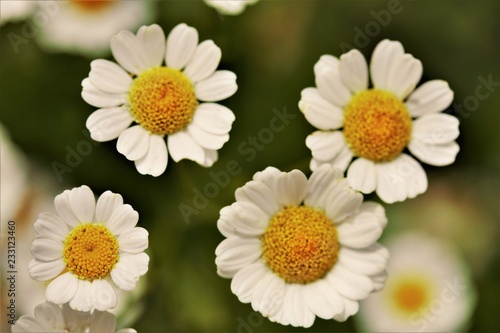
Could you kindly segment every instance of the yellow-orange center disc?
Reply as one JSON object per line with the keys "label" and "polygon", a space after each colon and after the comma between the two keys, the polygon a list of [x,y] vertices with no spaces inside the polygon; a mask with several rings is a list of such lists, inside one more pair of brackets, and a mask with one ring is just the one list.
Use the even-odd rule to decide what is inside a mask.
{"label": "yellow-orange center disc", "polygon": [[271,218],[268,228],[261,239],[263,248],[263,258],[270,269],[289,283],[295,283],[306,284],[322,278],[333,266],[337,260],[339,245],[335,226],[326,216],[324,212],[307,206],[290,206],[285,208]]}
{"label": "yellow-orange center disc", "polygon": [[344,126],[343,133],[348,144],[355,156],[362,157],[376,162],[389,161],[398,156],[404,149],[410,141],[411,133],[412,119],[403,102],[395,97],[392,93],[375,89],[371,89],[359,93],[352,97],[344,112]]}
{"label": "yellow-orange center disc", "polygon": [[130,109],[137,122],[144,128],[154,134],[163,135],[167,134],[172,134],[181,130],[191,122],[194,112],[198,104],[195,94],[193,85],[189,79],[180,71],[176,69],[165,67],[154,67],[143,72],[133,81],[129,95]]}
{"label": "yellow-orange center disc", "polygon": [[416,276],[409,276],[405,277],[398,277],[396,281],[390,289],[390,293],[393,305],[397,311],[404,315],[418,311],[423,308],[427,307],[432,299],[433,290],[431,282],[422,277]]}
{"label": "yellow-orange center disc", "polygon": [[72,0],[73,3],[81,9],[82,9],[89,12],[97,12],[107,7],[108,7],[116,1],[117,0]]}

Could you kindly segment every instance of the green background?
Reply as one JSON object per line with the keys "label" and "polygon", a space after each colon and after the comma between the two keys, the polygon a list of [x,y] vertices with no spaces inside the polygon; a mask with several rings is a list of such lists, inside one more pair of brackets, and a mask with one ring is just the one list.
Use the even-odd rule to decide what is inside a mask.
{"label": "green background", "polygon": [[[109,189],[122,195],[140,214],[140,224],[150,232],[150,268],[146,276],[148,282],[144,299],[144,312],[134,327],[140,332],[237,332],[241,321],[253,320],[255,332],[303,331],[272,323],[253,312],[249,304],[241,304],[230,290],[230,280],[220,278],[216,273],[214,249],[224,239],[216,227],[219,209],[234,202],[234,191],[266,166],[275,166],[285,171],[297,168],[309,174],[310,151],[305,145],[305,137],[315,130],[305,119],[297,107],[302,88],[314,86],[313,64],[324,54],[339,56],[343,53],[342,42],[357,48],[369,59],[376,44],[384,38],[401,41],[406,51],[422,61],[424,70],[422,81],[441,79],[448,81],[455,94],[454,104],[462,104],[468,96],[474,96],[481,76],[500,83],[499,58],[500,37],[499,33],[500,1],[401,1],[401,12],[391,16],[391,21],[364,45],[356,42],[357,28],[364,32],[369,22],[376,22],[371,12],[386,9],[388,1],[264,1],[249,7],[240,17],[222,16],[201,1],[162,1],[155,4],[155,20],[167,33],[178,23],[184,22],[198,29],[200,40],[213,39],[222,50],[222,61],[219,69],[229,69],[237,74],[239,89],[233,97],[221,102],[232,110],[236,116],[229,140],[219,152],[219,161],[209,170],[187,160],[176,163],[170,160],[166,173],[157,178],[139,175],[132,163],[116,151],[116,140],[92,146],[92,151],[73,171],[62,176],[61,189],[88,184],[97,195]],[[476,110],[458,113],[456,106],[446,110],[460,118],[460,152],[454,165],[441,168],[425,166],[429,179],[429,191],[418,198],[386,207],[389,223],[386,235],[405,229],[422,228],[454,242],[471,267],[480,298],[470,325],[470,331],[500,331],[496,309],[500,308],[498,227],[499,217],[499,134],[500,88],[498,83],[490,97],[480,102]],[[85,121],[94,109],[80,98],[82,79],[88,75],[91,59],[83,56],[59,53],[48,53],[39,48],[35,38],[15,52],[7,37],[8,32],[20,33],[24,22],[5,24],[1,29],[0,99],[1,121],[10,132],[14,142],[29,156],[32,163],[46,169],[50,177],[59,180],[50,166],[55,162],[65,164],[67,149],[76,149],[80,141],[88,141]],[[225,170],[230,160],[237,161],[242,170],[187,223],[179,211],[180,203],[193,207],[194,189],[204,192],[204,186],[213,181],[209,173]],[[296,117],[249,161],[249,154],[242,154],[240,146],[269,125],[274,109],[285,110]],[[317,319],[310,332],[356,331],[356,321],[351,318],[346,323]],[[378,200],[374,194],[369,199]]]}

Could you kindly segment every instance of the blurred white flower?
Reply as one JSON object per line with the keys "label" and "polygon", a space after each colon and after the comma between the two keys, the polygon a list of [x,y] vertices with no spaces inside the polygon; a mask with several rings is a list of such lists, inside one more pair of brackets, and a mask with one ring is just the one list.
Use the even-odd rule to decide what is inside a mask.
{"label": "blurred white flower", "polygon": [[[307,88],[302,91],[299,107],[309,122],[320,130],[307,137],[306,144],[312,151],[311,169],[315,170],[319,165],[329,164],[347,171],[347,178],[352,187],[364,193],[375,192],[387,204],[405,200],[427,191],[427,176],[421,165],[411,156],[402,151],[406,148],[422,162],[436,166],[444,166],[453,163],[459,150],[458,144],[454,140],[459,136],[458,119],[450,115],[439,113],[450,105],[454,95],[447,82],[440,80],[429,81],[415,89],[422,76],[422,63],[406,52],[398,41],[382,40],[375,49],[369,66],[373,88],[368,89],[369,79],[368,65],[362,54],[356,48],[338,58],[324,54],[314,66],[317,88]],[[350,166],[353,157],[357,157]]]}
{"label": "blurred white flower", "polygon": [[373,202],[363,202],[363,196],[350,188],[341,171],[328,165],[316,169],[308,180],[302,172],[295,170],[287,173],[271,167],[255,174],[252,180],[236,191],[236,202],[222,209],[218,225],[220,232],[227,237],[216,249],[216,263],[219,275],[226,278],[232,278],[231,289],[243,303],[251,303],[253,309],[260,312],[272,321],[285,325],[311,327],[317,317],[342,321],[358,312],[358,301],[365,298],[372,292],[382,288],[386,277],[385,269],[389,254],[385,248],[376,242],[387,223],[383,206]]}
{"label": "blurred white flower", "polygon": [[0,3],[0,26],[4,24],[9,21],[15,21],[24,19],[31,15],[34,11],[37,4],[36,0],[31,1],[29,0],[2,0]]}
{"label": "blurred white flower", "polygon": [[[190,159],[205,167],[211,166],[218,158],[218,151],[229,139],[229,132],[235,117],[231,110],[213,102],[225,99],[233,95],[237,91],[236,76],[233,72],[225,70],[217,70],[221,57],[221,51],[211,39],[198,43],[198,30],[180,23],[170,33],[166,41],[163,30],[157,25],[145,26],[141,27],[136,36],[128,31],[122,31],[111,40],[111,49],[118,64],[107,60],[99,59],[92,62],[89,77],[83,80],[82,98],[89,104],[101,108],[89,116],[86,123],[92,138],[97,141],[108,141],[118,138],[116,149],[134,163],[140,174],[159,176],[166,170],[169,154],[175,162],[185,159]],[[168,139],[168,150],[164,138]],[[134,121],[138,124],[129,127]],[[165,60],[166,66],[162,65]]]}
{"label": "blurred white flower", "polygon": [[237,15],[241,14],[248,5],[252,5],[258,2],[260,0],[204,0],[207,5],[214,8],[222,14],[229,15]]}
{"label": "blurred white flower", "polygon": [[475,306],[476,294],[468,269],[452,250],[443,242],[421,233],[407,232],[394,237],[387,246],[391,254],[387,269],[389,275],[384,290],[373,294],[360,304],[360,312],[357,318],[363,329],[373,332],[453,332],[464,331]]}

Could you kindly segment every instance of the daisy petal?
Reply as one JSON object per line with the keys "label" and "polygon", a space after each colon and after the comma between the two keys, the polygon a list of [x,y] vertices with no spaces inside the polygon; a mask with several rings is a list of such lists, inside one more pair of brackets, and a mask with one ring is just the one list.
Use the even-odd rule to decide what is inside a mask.
{"label": "daisy petal", "polygon": [[342,297],[341,299],[344,304],[344,311],[333,317],[333,319],[339,322],[343,322],[345,321],[351,316],[357,313],[359,309],[359,303],[356,301],[352,300],[348,298]]}
{"label": "daisy petal", "polygon": [[240,204],[234,203],[230,206],[224,207],[220,212],[220,217],[217,223],[218,229],[224,236],[228,237],[236,235],[244,237],[253,236],[259,236],[263,234],[267,226],[267,223],[262,223],[265,219],[260,219],[250,214],[242,208],[243,204],[250,204],[245,202]]}
{"label": "daisy petal", "polygon": [[383,289],[385,285],[385,282],[388,276],[387,272],[385,270],[375,275],[370,276],[371,279],[374,286],[374,292],[379,291]]}
{"label": "daisy petal", "polygon": [[67,272],[58,277],[51,282],[50,282],[45,291],[45,295],[47,300],[54,303],[61,304],[69,302],[74,296],[77,290],[78,286],[78,278],[71,273]]}
{"label": "daisy petal", "polygon": [[[59,331],[59,330],[64,331],[65,325],[65,319],[63,313],[58,305],[49,302],[45,302],[36,306],[34,310],[34,315],[37,321],[44,327],[52,329]],[[39,331],[28,330],[22,332],[43,332]],[[17,323],[12,327],[18,326],[18,321]]]}
{"label": "daisy petal", "polygon": [[168,150],[172,158],[176,163],[183,159],[187,159],[195,161],[199,164],[203,164],[205,161],[205,154],[203,149],[192,137],[186,130],[184,130],[168,136]]}
{"label": "daisy petal", "polygon": [[220,70],[213,73],[212,75],[205,79],[196,83],[195,86],[195,93],[197,98],[202,101],[213,102],[222,100],[227,98],[233,95],[237,91],[236,76],[233,72],[225,70]]}
{"label": "daisy petal", "polygon": [[426,114],[415,120],[412,125],[412,139],[417,139],[425,144],[436,145],[447,144],[455,140],[459,135],[459,120],[455,117],[447,114],[437,113],[432,114]]}
{"label": "daisy petal", "polygon": [[197,108],[194,114],[192,122],[207,132],[217,134],[226,134],[230,131],[235,118],[234,114],[231,110],[224,106],[214,103],[201,103]]}
{"label": "daisy petal", "polygon": [[47,327],[41,323],[39,319],[32,316],[22,315],[17,321],[16,319],[15,325],[11,325],[11,332],[15,333],[20,332],[18,333],[35,332],[43,332],[47,331]]}
{"label": "daisy petal", "polygon": [[135,160],[135,164],[136,168],[141,174],[146,175],[150,175],[154,177],[159,176],[164,173],[167,167],[168,161],[168,153],[166,144],[164,138],[160,136],[156,135],[150,135],[149,146],[145,155],[137,160]]}
{"label": "daisy petal", "polygon": [[133,254],[143,252],[148,246],[148,235],[149,235],[147,230],[141,227],[137,227],[126,231],[119,236],[118,240],[120,251]]}
{"label": "daisy petal", "polygon": [[412,198],[426,191],[427,187],[427,176],[421,165],[414,159],[408,155],[403,153],[395,159],[389,162],[381,163],[376,163],[377,177],[377,184],[376,193],[385,203],[393,203],[399,201],[403,201],[408,198]]}
{"label": "daisy petal", "polygon": [[198,144],[204,148],[215,150],[220,149],[229,139],[229,134],[225,133],[226,134],[217,134],[211,133],[206,131],[195,123],[191,122],[187,127],[187,130]]}
{"label": "daisy petal", "polygon": [[31,278],[37,281],[48,281],[54,278],[60,274],[66,266],[63,260],[59,259],[52,261],[44,261],[34,258],[29,262],[28,267],[29,274]]}
{"label": "daisy petal", "polygon": [[129,31],[123,30],[111,39],[110,44],[111,50],[116,61],[125,69],[129,72],[137,75],[144,70],[149,68],[148,65],[147,56],[144,49],[139,44],[135,35]]}
{"label": "daisy petal", "polygon": [[218,151],[205,148],[202,147],[204,152],[205,156],[204,162],[200,164],[202,166],[207,168],[212,166],[218,159]]}
{"label": "daisy petal", "polygon": [[341,79],[344,84],[352,93],[356,93],[360,91],[368,89],[368,66],[364,57],[358,50],[354,49],[343,55],[340,58],[339,70]]}
{"label": "daisy petal", "polygon": [[161,27],[156,24],[148,26],[142,26],[139,30],[137,34],[137,43],[141,45],[145,52],[146,59],[146,63],[149,68],[161,66],[164,58],[165,52],[166,42],[164,33]]}
{"label": "daisy petal", "polygon": [[378,44],[375,48],[372,55],[370,66],[371,78],[374,86],[379,89],[386,90],[390,90],[390,78],[392,70],[394,66],[404,54],[404,49],[401,43],[396,41],[392,41],[385,39]]}
{"label": "daisy petal", "polygon": [[60,241],[64,240],[68,233],[68,227],[64,222],[58,215],[51,213],[44,212],[39,215],[38,220],[34,224],[34,229],[37,235],[49,238],[55,241]]}
{"label": "daisy petal", "polygon": [[331,70],[338,71],[338,68],[340,63],[339,59],[331,55],[326,54],[321,56],[319,60],[315,63],[314,68],[314,72],[315,76],[317,76],[321,73],[325,71]]}
{"label": "daisy petal", "polygon": [[267,317],[275,315],[281,307],[283,302],[283,296],[285,292],[286,285],[284,280],[274,274],[266,274],[263,278],[256,283],[253,291],[251,304],[253,309],[262,313],[262,315]]}
{"label": "daisy petal", "polygon": [[82,91],[81,95],[85,102],[93,106],[101,108],[111,108],[116,107],[122,105],[126,102],[126,94],[111,94],[100,90],[92,84],[89,78],[87,78],[82,81]]}
{"label": "daisy petal", "polygon": [[304,201],[305,205],[315,207],[326,207],[326,199],[329,193],[330,186],[332,186],[343,178],[343,172],[339,169],[334,169],[331,165],[325,164],[320,167],[313,172],[309,179],[308,193],[305,197]]}
{"label": "daisy petal", "polygon": [[338,107],[342,107],[346,105],[349,101],[351,97],[349,90],[343,85],[338,69],[327,69],[318,73],[315,78],[316,84],[321,95],[323,97]]}
{"label": "daisy petal", "polygon": [[192,59],[187,65],[183,73],[194,83],[205,79],[214,73],[217,68],[221,59],[221,51],[219,47],[211,40],[205,40],[197,46]]}
{"label": "daisy petal", "polygon": [[78,311],[82,311],[86,312],[91,310],[92,304],[90,296],[91,282],[86,280],[78,280],[78,286],[76,292],[74,296],[69,303],[71,308]]}
{"label": "daisy petal", "polygon": [[37,259],[43,261],[53,261],[62,258],[63,250],[63,241],[55,241],[55,240],[43,237],[37,237],[33,242],[30,249],[33,256]]}
{"label": "daisy petal", "polygon": [[377,218],[379,223],[382,228],[385,228],[387,224],[387,218],[386,216],[384,207],[380,204],[376,202],[370,201],[366,201],[364,202],[363,202],[360,208],[360,212],[367,212],[374,213]]}
{"label": "daisy petal", "polygon": [[374,191],[376,187],[376,182],[377,176],[374,163],[371,161],[363,158],[359,158],[353,161],[347,172],[347,178],[351,187],[366,194]]}
{"label": "daisy petal", "polygon": [[124,253],[120,255],[120,260],[125,264],[133,266],[137,271],[137,273],[141,276],[143,276],[148,271],[149,261],[149,257],[146,253],[142,252],[141,253],[133,254]]}
{"label": "daisy petal", "polygon": [[117,150],[122,154],[129,160],[134,161],[139,159],[146,155],[148,151],[150,139],[152,136],[144,129],[140,125],[136,125],[126,129],[119,136],[117,142]]}
{"label": "daisy petal", "polygon": [[295,326],[301,327],[308,328],[312,326],[315,320],[315,315],[309,307],[307,306],[305,296],[307,292],[306,288],[302,285],[298,285],[294,294],[293,295],[294,312],[296,320]]}
{"label": "daisy petal", "polygon": [[422,63],[409,54],[404,54],[397,63],[393,64],[389,84],[388,90],[394,93],[399,99],[403,100],[413,91],[420,80],[422,75],[423,69]]}
{"label": "daisy petal", "polygon": [[376,243],[366,248],[356,249],[345,247],[340,248],[338,264],[342,265],[351,271],[363,275],[372,275],[377,274],[385,270],[389,257],[389,253],[387,249],[379,244]]}
{"label": "daisy petal", "polygon": [[408,148],[412,154],[416,156],[421,161],[430,165],[439,166],[444,166],[452,164],[455,160],[460,148],[456,142],[452,142],[444,144],[427,144],[417,139],[413,139],[408,146]]}
{"label": "daisy petal", "polygon": [[315,131],[307,137],[305,142],[307,147],[310,149],[314,158],[323,161],[329,161],[334,159],[346,145],[345,139],[343,134],[339,131],[329,132],[319,131]]}
{"label": "daisy petal", "polygon": [[377,217],[373,213],[363,212],[349,218],[343,223],[337,225],[338,237],[339,241],[342,245],[356,249],[360,249],[365,248],[375,243],[377,239],[381,236],[383,230],[378,221]]}
{"label": "daisy petal", "polygon": [[301,99],[298,105],[300,110],[303,112],[306,119],[310,124],[321,130],[331,130],[341,128],[343,121],[343,112],[341,108],[334,105],[321,96],[317,88],[307,88],[301,91]]}
{"label": "daisy petal", "polygon": [[111,277],[114,283],[121,289],[126,291],[130,291],[134,289],[138,280],[139,280],[140,276],[137,271],[133,266],[128,265],[121,262],[118,262],[115,266],[111,272]]}
{"label": "daisy petal", "polygon": [[274,167],[268,167],[262,171],[256,172],[252,178],[253,180],[258,181],[263,183],[267,186],[273,191],[277,191],[277,185],[279,176],[283,173],[278,169]]}
{"label": "daisy petal", "polygon": [[73,188],[70,192],[69,197],[69,201],[73,212],[76,218],[81,222],[91,222],[94,220],[95,208],[96,204],[95,197],[92,191],[89,187],[85,185],[77,188]]}
{"label": "daisy petal", "polygon": [[305,292],[305,302],[309,308],[314,314],[320,318],[327,320],[332,319],[334,315],[335,315],[343,311],[343,305],[340,301],[334,298],[340,298],[335,289],[331,288],[329,284],[324,280],[319,280],[312,284],[307,286],[307,292]]}
{"label": "daisy petal", "polygon": [[96,141],[101,142],[109,141],[115,139],[126,129],[127,129],[134,120],[133,116],[126,110],[122,108],[106,108],[104,109],[100,109],[92,113],[88,118],[86,122],[86,126],[88,129],[92,138]]}
{"label": "daisy petal", "polygon": [[166,50],[166,63],[168,67],[180,69],[184,68],[188,64],[192,57],[198,44],[198,33],[196,29],[188,26],[186,24],[182,23],[173,28],[169,34],[167,39]]}
{"label": "daisy petal", "polygon": [[242,303],[248,303],[252,301],[252,294],[254,289],[257,282],[263,279],[265,275],[270,273],[266,267],[262,262],[258,261],[247,266],[243,268],[235,274],[231,282],[231,290],[238,298]]}
{"label": "daisy petal", "polygon": [[244,239],[237,237],[230,237],[221,242],[215,250],[216,258],[217,272],[221,277],[230,278],[234,276],[239,270],[257,260],[262,255],[261,242],[259,239]]}
{"label": "daisy petal", "polygon": [[277,184],[277,193],[276,195],[279,200],[280,204],[283,206],[300,205],[308,191],[308,181],[305,175],[301,171],[297,170],[293,170],[288,173],[283,173],[279,176]]}
{"label": "daisy petal", "polygon": [[358,300],[366,298],[370,293],[373,289],[373,285],[370,279],[366,276],[354,273],[350,271],[339,265],[335,265],[332,270],[332,274],[328,275],[328,280],[329,278],[331,284],[336,286],[336,290],[343,296],[352,300]]}
{"label": "daisy petal", "polygon": [[130,205],[126,204],[118,207],[114,209],[110,216],[105,222],[107,227],[114,235],[118,236],[127,231],[132,230],[138,222],[139,217],[138,212],[134,210]]}
{"label": "daisy petal", "polygon": [[363,195],[349,188],[347,180],[342,180],[330,187],[325,199],[326,207],[323,207],[327,216],[335,223],[339,223],[352,214],[359,208],[363,199]]}
{"label": "daisy petal", "polygon": [[[91,283],[90,292],[90,296],[92,303],[96,310],[100,311],[104,311],[115,308],[118,301],[116,292],[108,281],[107,279],[96,279]],[[111,272],[112,276],[113,272],[119,264],[119,262]]]}
{"label": "daisy petal", "polygon": [[55,204],[55,208],[58,214],[65,223],[70,226],[73,227],[77,226],[80,222],[76,217],[71,207],[70,202],[70,190],[65,190],[64,192],[56,196],[54,200]]}
{"label": "daisy petal", "polygon": [[113,333],[116,331],[117,321],[115,317],[112,313],[106,311],[100,312],[102,311],[95,311],[89,328],[89,332],[100,332]]}
{"label": "daisy petal", "polygon": [[266,186],[262,182],[250,181],[242,187],[238,188],[235,192],[235,197],[238,202],[249,202],[254,204],[262,210],[268,216],[272,216],[279,210],[277,198],[277,194],[273,192]]}
{"label": "daisy petal", "polygon": [[102,91],[113,94],[125,94],[129,91],[132,79],[128,73],[115,63],[104,59],[98,59],[91,62],[91,70],[89,74],[89,78],[93,85]]}
{"label": "daisy petal", "polygon": [[[109,226],[108,222],[113,212],[118,208],[123,205],[123,199],[121,195],[114,193],[110,191],[106,191],[98,198],[96,206],[95,218],[96,222],[108,224],[108,228]],[[112,229],[111,232],[115,233]]]}
{"label": "daisy petal", "polygon": [[442,80],[433,80],[424,83],[413,92],[405,103],[412,117],[419,117],[423,115],[440,112],[446,109],[453,101],[454,95],[447,82]]}

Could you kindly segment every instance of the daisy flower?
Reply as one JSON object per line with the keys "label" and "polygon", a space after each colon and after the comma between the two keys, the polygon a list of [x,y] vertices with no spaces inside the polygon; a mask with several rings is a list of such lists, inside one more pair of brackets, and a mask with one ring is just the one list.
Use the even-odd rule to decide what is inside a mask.
{"label": "daisy flower", "polygon": [[349,187],[347,180],[342,175],[342,171],[325,164],[313,172],[309,180],[301,171],[296,170],[286,173],[271,167],[255,174],[252,180],[236,191],[236,202],[222,209],[217,224],[220,231],[226,238],[216,249],[217,272],[221,277],[232,278],[231,291],[244,303],[251,303],[253,309],[260,312],[272,321],[285,325],[308,327],[312,325],[316,317],[343,321],[358,311],[358,301],[367,297],[371,292],[382,288],[386,277],[385,270],[389,252],[376,242],[387,222],[383,206],[373,202],[362,203],[363,196]]}
{"label": "daisy flower", "polygon": [[116,288],[127,291],[133,291],[139,278],[148,271],[149,256],[143,252],[148,246],[148,233],[144,228],[135,227],[138,221],[138,214],[129,204],[124,204],[121,195],[106,191],[100,196],[96,203],[94,195],[86,185],[63,192],[55,198],[55,207],[58,214],[42,213],[34,225],[36,237],[32,244],[31,251],[34,257],[28,265],[29,275],[36,281],[49,281],[45,294],[47,300],[57,304],[69,303],[70,308],[80,311],[90,311],[94,309],[102,311],[116,307],[117,303]]}
{"label": "daisy flower", "polygon": [[392,256],[388,263],[387,270],[389,274],[384,290],[372,295],[361,303],[360,312],[358,319],[363,331],[380,332],[462,332],[466,330],[468,322],[473,312],[476,301],[476,295],[474,286],[467,268],[450,247],[436,239],[419,232],[407,232],[397,236],[387,243]]}
{"label": "daisy flower", "polygon": [[37,1],[19,0],[2,0],[0,3],[0,26],[9,21],[14,21],[21,20],[31,15],[36,7]]}
{"label": "daisy flower", "polygon": [[241,14],[248,5],[252,5],[258,2],[260,0],[203,0],[207,5],[216,9],[219,13],[227,15],[237,15]]}
{"label": "daisy flower", "polygon": [[[180,23],[170,33],[166,41],[163,30],[157,25],[145,26],[141,27],[136,35],[124,30],[111,39],[111,49],[118,64],[102,59],[92,61],[89,77],[83,80],[82,98],[88,103],[100,109],[91,114],[86,123],[92,138],[97,141],[108,141],[117,138],[117,150],[135,163],[136,168],[141,174],[160,175],[166,170],[168,158],[165,136],[168,142],[168,151],[175,162],[185,159],[190,159],[205,167],[211,166],[218,158],[218,151],[229,138],[229,132],[235,117],[231,110],[214,102],[230,97],[237,91],[235,74],[226,70],[216,70],[221,58],[221,50],[209,39],[198,44],[198,30]],[[134,121],[138,124],[129,127]]]}
{"label": "daisy flower", "polygon": [[[59,332],[80,333],[84,332],[91,333],[115,333],[117,322],[115,316],[108,312],[94,311],[93,313],[76,311],[72,309],[65,303],[62,307],[50,302],[46,302],[37,306],[34,311],[34,316],[25,315],[19,318],[11,328],[12,332],[33,332],[37,333],[44,332]],[[120,329],[117,333],[137,333],[136,329]]]}
{"label": "daisy flower", "polygon": [[422,162],[436,166],[448,165],[454,162],[459,147],[455,141],[459,134],[457,118],[440,112],[450,106],[454,95],[447,82],[440,80],[429,81],[414,89],[422,76],[422,63],[409,54],[405,53],[402,44],[396,41],[383,40],[376,46],[371,60],[370,71],[373,88],[368,89],[368,66],[362,54],[357,50],[352,50],[338,58],[324,54],[314,67],[317,88],[307,88],[302,91],[299,107],[309,122],[320,130],[306,137],[306,145],[312,152],[311,170],[315,170],[320,164],[331,164],[344,170],[355,157],[347,172],[348,181],[353,188],[365,193],[375,192],[384,202],[392,203],[414,197],[427,190],[427,176],[421,165],[412,157],[404,152],[405,147]]}
{"label": "daisy flower", "polygon": [[[88,56],[103,55],[109,53],[109,40],[118,32],[125,29],[136,29],[141,25],[151,20],[153,11],[153,1],[101,0],[68,0],[50,4],[57,7],[53,9],[54,13],[40,28],[40,32],[37,37],[42,46],[50,50],[81,53]],[[40,6],[44,6],[43,1]]]}

